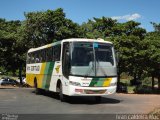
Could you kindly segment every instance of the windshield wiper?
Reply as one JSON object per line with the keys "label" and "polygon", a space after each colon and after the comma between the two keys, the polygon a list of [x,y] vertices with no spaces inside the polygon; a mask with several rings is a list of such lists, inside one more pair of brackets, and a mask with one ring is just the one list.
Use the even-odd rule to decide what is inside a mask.
{"label": "windshield wiper", "polygon": [[88,77],[91,73],[93,70],[94,72],[94,62],[92,60],[92,64],[91,69],[89,66],[88,70],[84,76],[84,77]]}
{"label": "windshield wiper", "polygon": [[97,60],[98,67],[97,68],[101,69],[102,72],[104,76],[108,76],[105,71],[104,68],[100,67],[99,60]]}

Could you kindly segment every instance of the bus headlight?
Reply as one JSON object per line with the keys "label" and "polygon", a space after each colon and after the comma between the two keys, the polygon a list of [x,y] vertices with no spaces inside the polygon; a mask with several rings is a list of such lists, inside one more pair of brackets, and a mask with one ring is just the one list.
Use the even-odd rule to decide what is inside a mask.
{"label": "bus headlight", "polygon": [[117,84],[117,82],[113,82],[115,83],[110,83],[110,86],[116,86]]}
{"label": "bus headlight", "polygon": [[82,85],[78,82],[76,82],[70,81],[70,83],[69,81],[70,85],[76,86],[80,86]]}

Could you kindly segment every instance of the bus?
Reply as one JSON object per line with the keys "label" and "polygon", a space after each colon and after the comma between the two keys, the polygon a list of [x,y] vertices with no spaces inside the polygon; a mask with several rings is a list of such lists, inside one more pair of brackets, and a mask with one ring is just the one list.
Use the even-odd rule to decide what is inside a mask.
{"label": "bus", "polygon": [[55,42],[41,47],[29,49],[27,54],[26,69],[26,82],[31,86],[35,87],[35,92],[38,93],[42,90],[52,91],[53,92],[58,93],[59,97],[61,101],[65,101],[66,97],[75,96],[94,96],[96,101],[99,102],[101,101],[101,96],[113,94],[116,92],[117,84],[117,67],[116,60],[113,43],[106,41],[102,39],[94,39],[74,38],[69,39],[65,39],[61,41]]}

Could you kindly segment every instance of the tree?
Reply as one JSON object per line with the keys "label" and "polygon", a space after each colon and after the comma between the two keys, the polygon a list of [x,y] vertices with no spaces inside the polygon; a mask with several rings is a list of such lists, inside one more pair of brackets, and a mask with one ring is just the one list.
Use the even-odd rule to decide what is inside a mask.
{"label": "tree", "polygon": [[30,41],[31,46],[36,47],[41,46],[46,44],[51,43],[55,40],[60,40],[73,37],[79,37],[80,35],[80,28],[78,24],[74,23],[70,20],[66,18],[65,17],[65,13],[62,11],[64,10],[60,8],[54,11],[50,10],[39,12],[35,12],[25,13],[25,15],[26,19],[24,24],[25,28],[26,39],[29,43]]}
{"label": "tree", "polygon": [[[147,57],[148,62],[147,67],[148,65],[148,73],[151,73],[149,74],[153,76],[151,77],[157,77],[158,79],[158,86],[160,90],[160,33],[158,32],[151,32],[147,34],[145,38],[145,42],[146,42],[148,49],[147,47],[146,53],[147,51],[147,55],[148,59]],[[152,79],[152,83],[154,83],[154,79]],[[152,88],[154,88],[154,84],[152,84]]]}
{"label": "tree", "polygon": [[17,57],[16,56],[16,52],[17,52],[16,48],[16,44],[17,36],[16,38],[17,30],[20,27],[21,23],[20,21],[7,21],[4,19],[0,19],[0,53],[1,51],[0,58],[0,62],[1,68],[2,66],[5,70],[6,71],[12,71],[15,75],[16,68],[17,70],[16,60],[20,59]]}
{"label": "tree", "polygon": [[154,22],[150,22],[153,26],[155,31],[158,32],[160,32],[160,22],[159,24]]}
{"label": "tree", "polygon": [[0,19],[0,53],[1,51],[0,58],[0,62],[1,70],[5,69],[7,71],[11,71],[15,76],[15,72],[17,69],[25,66],[26,54],[29,48],[36,47],[51,43],[57,40],[61,40],[66,38],[77,37],[81,37],[82,35],[82,31],[79,25],[75,23],[74,23],[69,19],[65,18],[65,12],[64,14],[63,9],[60,8],[54,11],[50,10],[38,12],[33,12],[25,13],[26,20],[22,21],[7,21],[4,19]]}
{"label": "tree", "polygon": [[126,72],[130,74],[130,75],[134,77],[134,81],[137,81],[137,79],[141,79],[143,73],[144,73],[143,69],[145,69],[144,66],[145,66],[144,59],[143,59],[145,55],[144,56],[143,40],[146,34],[146,30],[142,28],[139,27],[140,23],[138,23],[134,21],[129,21],[125,23],[118,23],[115,27],[114,25],[113,31],[113,35],[112,40],[115,45],[115,48],[119,51],[120,55],[119,70],[120,68],[119,74],[123,73],[121,72]]}
{"label": "tree", "polygon": [[115,47],[116,50],[119,51],[119,67],[119,75],[124,72],[129,74],[130,75],[134,77],[134,79],[135,83],[138,79],[141,80],[141,78],[144,72],[145,72],[146,67],[145,57],[143,57],[147,54],[144,51],[146,50],[143,47],[143,42],[145,42],[138,37],[133,35],[128,36],[126,35],[122,35],[124,36],[120,36],[109,38],[109,40],[110,40],[114,43]]}
{"label": "tree", "polygon": [[[86,37],[91,38],[99,38],[99,37],[113,42],[115,46],[116,50],[120,52],[119,73],[119,77],[122,72],[126,72],[133,76],[135,81],[139,78],[140,80],[143,73],[144,65],[145,67],[144,59],[143,59],[145,55],[143,43],[143,40],[146,34],[146,30],[140,27],[139,28],[140,23],[133,21],[129,21],[125,23],[119,23],[115,20],[110,19],[112,18],[107,18],[104,17],[100,18],[94,18],[93,20],[89,20],[88,23],[84,23],[82,24],[82,28],[84,32]],[[142,66],[138,65],[141,64]]]}
{"label": "tree", "polygon": [[83,23],[82,25],[82,29],[85,37],[90,38],[101,38],[105,39],[105,38],[110,36],[112,33],[112,29],[117,23],[117,21],[110,18],[104,17],[100,18],[93,18],[93,20],[89,20],[87,23]]}

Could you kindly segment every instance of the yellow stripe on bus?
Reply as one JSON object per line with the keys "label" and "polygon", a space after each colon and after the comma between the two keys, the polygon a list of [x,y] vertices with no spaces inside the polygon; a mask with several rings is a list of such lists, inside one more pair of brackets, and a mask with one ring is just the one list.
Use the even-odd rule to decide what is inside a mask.
{"label": "yellow stripe on bus", "polygon": [[26,74],[26,78],[28,78],[26,80],[27,84],[31,85],[29,86],[34,86],[34,77],[35,75],[30,73],[28,74]]}
{"label": "yellow stripe on bus", "polygon": [[42,88],[43,80],[45,74],[44,73],[46,65],[46,63],[42,63],[41,67],[40,74],[36,75],[38,84],[38,88]]}
{"label": "yellow stripe on bus", "polygon": [[104,87],[106,87],[110,85],[112,78],[106,78],[103,84]]}

